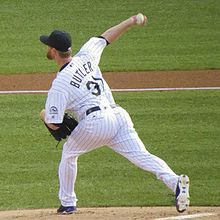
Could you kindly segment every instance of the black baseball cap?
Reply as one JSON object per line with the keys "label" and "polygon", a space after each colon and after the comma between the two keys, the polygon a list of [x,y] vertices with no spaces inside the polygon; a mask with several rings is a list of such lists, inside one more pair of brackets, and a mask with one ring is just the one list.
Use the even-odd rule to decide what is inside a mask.
{"label": "black baseball cap", "polygon": [[57,50],[62,52],[66,52],[70,50],[71,50],[71,48],[72,42],[71,37],[69,33],[57,30],[54,30],[49,36],[43,35],[40,36],[40,41],[45,44],[51,47],[56,49]]}

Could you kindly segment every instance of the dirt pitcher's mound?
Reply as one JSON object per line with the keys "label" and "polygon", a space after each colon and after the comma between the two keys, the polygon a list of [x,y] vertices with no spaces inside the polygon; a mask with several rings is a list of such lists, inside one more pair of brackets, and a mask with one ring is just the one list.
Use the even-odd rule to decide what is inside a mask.
{"label": "dirt pitcher's mound", "polygon": [[197,219],[215,220],[220,219],[220,207],[190,207],[188,212],[181,214],[177,213],[175,207],[109,207],[105,208],[79,208],[77,212],[72,215],[62,216],[57,215],[55,209],[31,210],[4,211],[0,211],[0,220],[46,220],[58,220],[62,219],[69,220],[67,219],[76,220],[140,220],[149,219],[147,220],[154,219],[162,220],[173,219]]}

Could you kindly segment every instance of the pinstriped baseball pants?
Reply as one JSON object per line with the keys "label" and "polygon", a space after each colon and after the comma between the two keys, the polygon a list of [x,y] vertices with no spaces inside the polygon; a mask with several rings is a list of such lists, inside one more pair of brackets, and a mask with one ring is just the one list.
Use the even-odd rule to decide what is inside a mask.
{"label": "pinstriped baseball pants", "polygon": [[76,206],[77,199],[75,193],[74,186],[77,174],[77,160],[78,156],[105,145],[126,158],[134,164],[142,169],[153,173],[157,178],[162,180],[173,192],[175,192],[178,176],[169,167],[164,161],[156,156],[149,153],[140,139],[133,126],[133,124],[129,115],[123,108],[117,106],[117,108],[98,111],[91,113],[79,122],[79,124],[69,137],[63,147],[62,156],[59,168],[59,184],[60,182],[59,198],[63,206]]}

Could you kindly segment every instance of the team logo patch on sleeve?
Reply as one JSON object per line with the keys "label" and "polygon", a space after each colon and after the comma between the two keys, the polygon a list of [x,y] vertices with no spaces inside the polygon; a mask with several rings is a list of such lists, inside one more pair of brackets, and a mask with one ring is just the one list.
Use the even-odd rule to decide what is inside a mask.
{"label": "team logo patch on sleeve", "polygon": [[50,114],[58,114],[58,110],[57,107],[53,106],[51,106],[50,108],[50,112],[49,110]]}

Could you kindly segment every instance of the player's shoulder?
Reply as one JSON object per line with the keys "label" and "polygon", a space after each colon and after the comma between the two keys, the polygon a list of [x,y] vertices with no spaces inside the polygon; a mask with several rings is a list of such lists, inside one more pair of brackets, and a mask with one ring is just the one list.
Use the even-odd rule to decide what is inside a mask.
{"label": "player's shoulder", "polygon": [[65,83],[69,81],[69,77],[70,79],[72,75],[72,69],[74,69],[70,67],[71,64],[65,67],[65,68],[58,72],[56,78],[54,80],[55,84],[56,83],[62,82]]}
{"label": "player's shoulder", "polygon": [[52,83],[51,87],[52,91],[54,89],[58,91],[59,89],[60,91],[61,92],[67,90],[68,90],[69,83],[71,76],[71,71],[70,71],[68,66],[66,66],[66,67],[58,72]]}
{"label": "player's shoulder", "polygon": [[72,67],[73,57],[71,61],[67,63],[62,66],[57,74],[56,78],[54,79],[58,80],[64,78],[68,78],[68,76],[71,72],[72,71]]}

